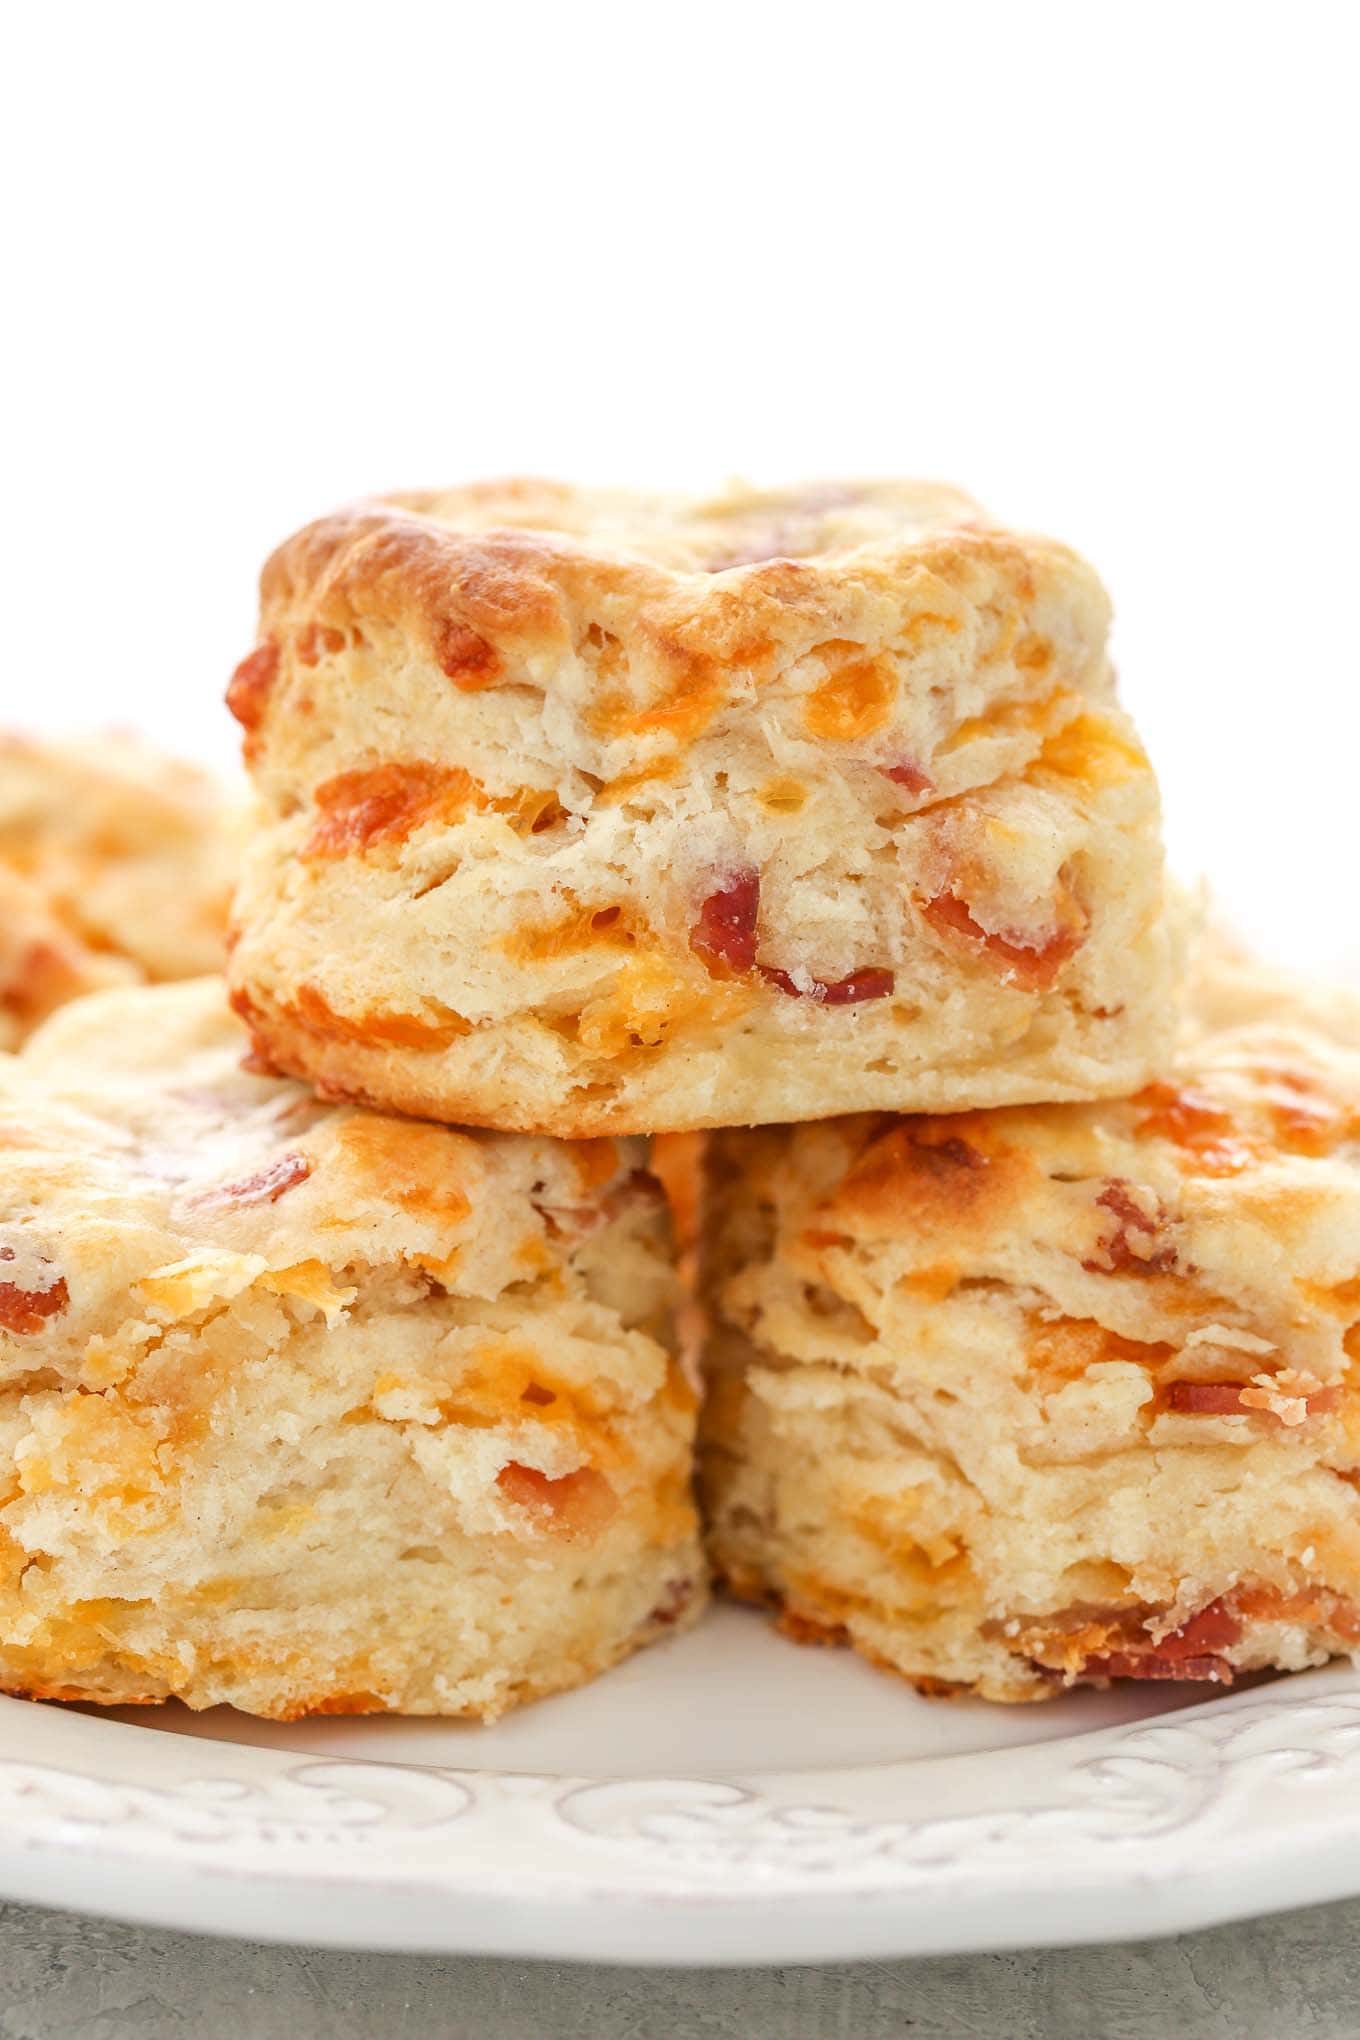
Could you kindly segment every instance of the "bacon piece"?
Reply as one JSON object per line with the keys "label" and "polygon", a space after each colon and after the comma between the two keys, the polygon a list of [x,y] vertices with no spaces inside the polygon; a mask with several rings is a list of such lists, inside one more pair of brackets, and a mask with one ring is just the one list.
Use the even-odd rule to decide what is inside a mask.
{"label": "bacon piece", "polygon": [[1326,1414],[1338,1406],[1341,1392],[1337,1386],[1318,1388],[1302,1394],[1293,1392],[1286,1380],[1273,1389],[1263,1377],[1250,1382],[1180,1380],[1166,1383],[1162,1390],[1162,1405],[1172,1413],[1267,1416],[1291,1426],[1307,1416]]}
{"label": "bacon piece", "polygon": [[1160,1638],[1155,1647],[1159,1653],[1173,1657],[1192,1656],[1205,1651],[1219,1651],[1238,1643],[1243,1633],[1243,1625],[1238,1613],[1221,1597],[1207,1604],[1177,1629]]}
{"label": "bacon piece", "polygon": [[661,1600],[651,1611],[650,1620],[668,1626],[676,1622],[692,1600],[695,1582],[687,1578],[677,1578],[668,1582]]}
{"label": "bacon piece", "polygon": [[68,1287],[64,1277],[59,1277],[51,1287],[42,1291],[28,1291],[12,1283],[0,1282],[0,1328],[19,1335],[33,1334],[41,1330],[46,1320],[63,1312],[69,1303]]}
{"label": "bacon piece", "polygon": [[893,765],[881,767],[883,775],[912,795],[926,794],[936,790],[936,783],[928,773],[912,762],[905,760]]}
{"label": "bacon piece", "polygon": [[600,1529],[617,1510],[617,1498],[602,1474],[596,1468],[585,1466],[556,1479],[517,1461],[510,1461],[501,1469],[495,1483],[505,1498],[565,1536],[589,1535]]}
{"label": "bacon piece", "polygon": [[212,1189],[195,1201],[217,1205],[249,1206],[277,1202],[288,1190],[307,1179],[313,1166],[307,1156],[298,1151],[289,1151],[248,1175]]}
{"label": "bacon piece", "polygon": [[874,967],[854,972],[837,981],[812,980],[810,989],[798,984],[790,974],[776,967],[756,965],[757,931],[760,901],[760,875],[751,868],[737,873],[705,899],[690,938],[691,949],[700,956],[712,975],[721,977],[742,974],[758,967],[761,978],[790,997],[809,997],[819,1004],[843,1005],[890,995],[894,988],[894,973]]}
{"label": "bacon piece", "polygon": [[1014,975],[1027,990],[1046,990],[1083,941],[1085,928],[1072,927],[1061,929],[1045,941],[1029,942],[986,930],[976,919],[967,903],[948,891],[921,903],[922,916],[939,932],[966,939],[1004,967],[1004,974]]}
{"label": "bacon piece", "polygon": [[1094,1658],[1088,1661],[1081,1674],[1083,1678],[1104,1677],[1116,1679],[1204,1682],[1231,1685],[1235,1675],[1233,1666],[1225,1659],[1214,1655],[1168,1658],[1155,1653],[1129,1655],[1121,1653],[1113,1653],[1101,1658]]}
{"label": "bacon piece", "polygon": [[756,932],[760,899],[760,877],[753,868],[738,872],[705,899],[690,938],[690,945],[712,975],[722,977],[744,973],[754,968],[756,956]]}
{"label": "bacon piece", "polygon": [[1154,1643],[1149,1637],[1146,1650],[1133,1640],[1125,1648],[1089,1657],[1078,1676],[1084,1678],[1096,1677],[1207,1682],[1230,1685],[1235,1677],[1234,1667],[1219,1653],[1235,1644],[1243,1634],[1242,1621],[1221,1597],[1210,1603],[1182,1625]]}
{"label": "bacon piece", "polygon": [[895,977],[892,971],[881,968],[865,968],[835,982],[818,981],[818,1001],[827,1005],[837,1005],[858,1003],[891,995],[895,987]]}
{"label": "bacon piece", "polygon": [[895,977],[892,971],[879,968],[865,968],[837,981],[812,980],[812,990],[806,991],[787,972],[771,967],[761,967],[761,977],[789,997],[810,997],[816,1004],[837,1005],[857,1003],[890,995],[894,991]]}
{"label": "bacon piece", "polygon": [[[30,1289],[0,1279],[0,1329],[19,1335],[30,1335],[41,1331],[46,1321],[62,1313],[69,1303],[68,1285],[64,1277],[59,1275],[46,1288]],[[13,1248],[0,1247],[0,1262],[13,1262],[16,1258]]]}
{"label": "bacon piece", "polygon": [[233,673],[227,689],[226,704],[230,712],[247,733],[254,733],[263,717],[270,692],[277,676],[279,661],[279,647],[275,640],[267,638],[239,663]]}
{"label": "bacon piece", "polygon": [[455,619],[447,618],[439,622],[434,633],[435,656],[442,671],[461,691],[478,691],[495,684],[501,673],[501,661],[495,649],[481,636]]}
{"label": "bacon piece", "polygon": [[1088,1273],[1124,1272],[1141,1275],[1162,1274],[1174,1269],[1177,1258],[1175,1248],[1169,1245],[1156,1248],[1155,1243],[1164,1222],[1159,1206],[1155,1215],[1144,1211],[1134,1199],[1127,1179],[1112,1178],[1095,1201],[1115,1217],[1115,1226],[1099,1243],[1105,1260],[1085,1260],[1082,1265]]}
{"label": "bacon piece", "polygon": [[1215,1382],[1182,1380],[1166,1383],[1163,1393],[1164,1405],[1173,1412],[1224,1415],[1246,1414],[1241,1398],[1245,1383],[1225,1381]]}

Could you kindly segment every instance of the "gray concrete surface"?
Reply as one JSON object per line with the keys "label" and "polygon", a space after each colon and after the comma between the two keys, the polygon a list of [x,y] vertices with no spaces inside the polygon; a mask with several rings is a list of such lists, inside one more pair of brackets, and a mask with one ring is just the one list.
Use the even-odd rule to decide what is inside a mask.
{"label": "gray concrete surface", "polygon": [[624,1970],[326,1953],[206,1941],[18,1907],[0,1907],[0,2040],[311,2040],[696,2040],[1019,2040],[1340,2040],[1360,2035],[1360,1900],[1173,1940],[1139,1945],[805,1970],[697,1972]]}

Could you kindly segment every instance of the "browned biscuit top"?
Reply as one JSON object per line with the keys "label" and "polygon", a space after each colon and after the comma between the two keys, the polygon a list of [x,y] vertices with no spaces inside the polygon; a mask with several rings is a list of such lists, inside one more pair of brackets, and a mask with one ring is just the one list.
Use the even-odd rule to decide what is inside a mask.
{"label": "browned biscuit top", "polygon": [[1105,611],[1096,577],[1065,546],[998,528],[965,494],[944,485],[894,481],[823,483],[770,491],[735,490],[707,500],[577,488],[547,481],[507,480],[358,503],[309,525],[277,549],[262,571],[262,642],[238,670],[229,699],[248,731],[260,722],[282,654],[306,666],[362,642],[364,621],[395,627],[426,652],[454,686],[471,693],[524,679],[542,685],[545,665],[569,655],[590,659],[604,709],[630,722],[622,665],[630,658],[683,677],[681,693],[631,705],[633,733],[697,734],[717,709],[717,667],[752,668],[826,640],[840,626],[851,650],[871,631],[886,638],[921,630],[958,631],[963,606],[1068,583],[1076,600]]}

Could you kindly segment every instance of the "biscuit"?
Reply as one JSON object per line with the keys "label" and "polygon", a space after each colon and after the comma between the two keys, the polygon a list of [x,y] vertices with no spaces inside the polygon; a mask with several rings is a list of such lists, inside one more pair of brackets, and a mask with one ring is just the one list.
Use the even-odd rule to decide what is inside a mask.
{"label": "biscuit", "polygon": [[808,1118],[857,1108],[936,1109],[1128,1091],[1165,1056],[1172,975],[1154,776],[1114,693],[1106,652],[1107,601],[1092,571],[1063,546],[997,528],[956,491],[914,483],[852,484],[690,503],[521,481],[365,504],[318,522],[284,544],[263,570],[261,638],[230,684],[264,814],[235,907],[234,999],[264,1056],[334,1093],[425,1116],[570,1136]]}
{"label": "biscuit", "polygon": [[107,955],[91,946],[59,919],[39,889],[0,863],[0,1050],[12,1050],[57,1007],[86,993],[137,980],[136,968],[125,959]]}
{"label": "biscuit", "polygon": [[674,1279],[665,1207],[636,1142],[580,1143],[457,1131],[319,1103],[307,1089],[241,1068],[245,1039],[217,980],[106,992],[64,1008],[0,1067],[0,1127],[7,1152],[0,1229],[0,1688],[36,1696],[123,1704],[176,1697],[199,1709],[223,1702],[268,1717],[378,1711],[493,1717],[514,1703],[576,1684],[697,1615],[704,1582],[689,1484],[695,1395],[669,1351]]}
{"label": "biscuit", "polygon": [[[55,742],[6,733],[0,736],[0,872],[23,884],[26,948],[11,933],[0,956],[0,1002],[9,1016],[0,1025],[14,1040],[51,1008],[59,975],[70,984],[67,996],[122,980],[174,980],[222,969],[227,912],[244,830],[245,804],[200,769],[121,735]],[[7,886],[5,896],[12,913],[20,895]]]}
{"label": "biscuit", "polygon": [[[1132,1099],[941,1116],[858,1116],[819,1126],[716,1135],[707,1254],[710,1392],[702,1457],[716,1567],[738,1594],[773,1601],[795,1637],[842,1639],[921,1686],[1016,1702],[1118,1677],[1230,1681],[1239,1671],[1307,1666],[1360,1646],[1360,1156],[1360,1007],[1304,992],[1238,968],[1208,987],[1180,1058]],[[1226,1025],[1230,993],[1250,1019]]]}

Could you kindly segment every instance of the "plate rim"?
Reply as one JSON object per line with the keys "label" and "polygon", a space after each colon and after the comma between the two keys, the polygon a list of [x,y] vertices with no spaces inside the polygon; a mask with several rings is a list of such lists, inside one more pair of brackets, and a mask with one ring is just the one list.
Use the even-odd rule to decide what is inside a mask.
{"label": "plate rim", "polygon": [[816,1770],[753,1772],[739,1776],[601,1777],[308,1753],[196,1737],[0,1698],[0,1891],[13,1900],[62,1905],[157,1926],[344,1947],[642,1963],[784,1963],[1133,1938],[1360,1892],[1360,1794],[1335,1789],[1360,1778],[1360,1669],[1341,1663],[1166,1713],[1027,1745]]}

